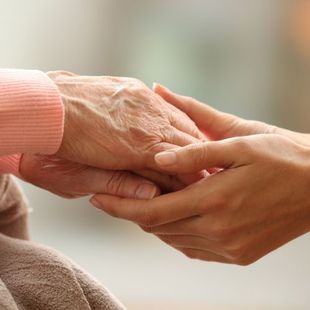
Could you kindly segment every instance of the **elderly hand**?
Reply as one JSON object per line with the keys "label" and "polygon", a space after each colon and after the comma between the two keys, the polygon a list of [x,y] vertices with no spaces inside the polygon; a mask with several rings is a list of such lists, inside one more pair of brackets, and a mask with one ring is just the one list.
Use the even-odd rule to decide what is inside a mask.
{"label": "elderly hand", "polygon": [[24,180],[42,188],[46,189],[60,196],[67,198],[76,198],[97,193],[104,193],[124,197],[140,199],[149,199],[159,194],[159,190],[155,184],[143,178],[125,171],[108,171],[72,162],[53,156],[33,155],[23,154],[20,163],[20,174]]}
{"label": "elderly hand", "polygon": [[159,169],[154,160],[154,155],[158,152],[198,142],[205,137],[198,129],[195,124],[187,115],[168,103],[138,80],[130,78],[78,76],[67,72],[56,71],[48,73],[49,77],[56,83],[65,106],[65,127],[63,140],[57,156],[76,162],[107,169],[120,170]]}
{"label": "elderly hand", "polygon": [[229,138],[225,140],[188,146],[157,155],[156,159],[161,168],[170,173],[180,172],[185,173],[197,171],[201,169],[218,167],[222,170],[180,191],[157,197],[151,200],[133,200],[104,195],[95,195],[91,201],[95,206],[114,216],[134,221],[143,227],[146,231],[154,233],[167,243],[190,257],[210,261],[247,265],[295,238],[310,231],[310,204],[309,197],[310,171],[310,149],[283,136],[270,134],[265,134],[236,138]]}

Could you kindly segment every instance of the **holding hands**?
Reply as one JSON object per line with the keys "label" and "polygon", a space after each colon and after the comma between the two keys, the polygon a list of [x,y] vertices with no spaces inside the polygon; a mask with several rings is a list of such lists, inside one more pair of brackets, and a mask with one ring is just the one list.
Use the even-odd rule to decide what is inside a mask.
{"label": "holding hands", "polygon": [[99,194],[93,197],[92,201],[95,206],[114,216],[133,221],[140,225],[145,231],[153,233],[165,242],[190,257],[211,261],[248,265],[275,249],[310,230],[310,203],[308,199],[308,186],[310,179],[310,161],[309,136],[288,131],[259,122],[243,120],[234,116],[217,111],[192,99],[175,95],[158,85],[154,90],[166,100],[188,114],[205,134],[215,141],[191,145],[161,153],[155,156],[156,162],[160,168],[170,174],[182,174],[194,173],[203,169],[214,170],[213,174],[177,192],[168,194],[149,200],[133,200]]}
{"label": "holding hands", "polygon": [[79,76],[68,72],[56,71],[47,73],[58,87],[65,109],[65,125],[62,143],[57,154],[50,156],[27,154],[23,154],[20,164],[20,173],[24,180],[46,189],[63,197],[72,198],[98,193],[106,193],[117,196],[144,199],[149,199],[159,194],[161,190],[176,190],[202,177],[200,173],[173,178],[168,176],[164,176],[154,160],[154,155],[158,152],[201,141],[204,137],[195,124],[186,114],[168,103],[138,80],[131,78]]}
{"label": "holding hands", "polygon": [[135,222],[146,231],[154,234],[162,240],[192,258],[244,265],[250,264],[273,250],[310,230],[310,203],[308,199],[308,188],[310,181],[310,136],[275,127],[261,122],[244,120],[233,115],[218,111],[191,98],[177,95],[157,84],[152,92],[142,82],[131,78],[79,76],[68,72],[56,71],[48,74],[58,87],[65,109],[64,135],[59,151],[52,156],[23,154],[20,163],[20,174],[25,180],[64,197],[73,198],[88,195],[94,195],[90,201],[97,207],[114,216]]}

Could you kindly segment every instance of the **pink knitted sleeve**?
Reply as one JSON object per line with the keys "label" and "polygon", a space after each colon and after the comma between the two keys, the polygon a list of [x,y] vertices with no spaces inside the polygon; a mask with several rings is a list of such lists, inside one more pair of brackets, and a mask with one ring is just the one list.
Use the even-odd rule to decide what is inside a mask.
{"label": "pink knitted sleeve", "polygon": [[11,173],[17,176],[21,176],[19,174],[19,164],[21,156],[21,154],[14,154],[16,155],[12,155],[4,156],[0,157],[0,174],[7,173]]}
{"label": "pink knitted sleeve", "polygon": [[0,69],[0,169],[0,173],[7,172],[17,174],[18,170],[20,155],[12,155],[23,153],[33,153],[52,154],[57,151],[61,143],[63,132],[64,114],[64,110],[60,95],[56,86],[43,72],[31,70],[22,70]]}

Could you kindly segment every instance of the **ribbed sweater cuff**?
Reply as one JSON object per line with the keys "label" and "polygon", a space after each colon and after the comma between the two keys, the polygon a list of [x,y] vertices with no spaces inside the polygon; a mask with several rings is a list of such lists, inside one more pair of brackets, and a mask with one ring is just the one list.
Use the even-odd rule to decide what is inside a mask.
{"label": "ribbed sweater cuff", "polygon": [[5,155],[23,153],[32,153],[53,154],[59,149],[62,139],[63,134],[64,112],[63,104],[58,90],[55,84],[43,72],[31,70],[23,70],[1,69],[0,72],[0,156]]}
{"label": "ribbed sweater cuff", "polygon": [[7,173],[9,173],[13,174],[18,177],[21,177],[19,171],[20,160],[21,158],[21,154],[14,154],[16,155],[4,156],[0,157],[0,174]]}

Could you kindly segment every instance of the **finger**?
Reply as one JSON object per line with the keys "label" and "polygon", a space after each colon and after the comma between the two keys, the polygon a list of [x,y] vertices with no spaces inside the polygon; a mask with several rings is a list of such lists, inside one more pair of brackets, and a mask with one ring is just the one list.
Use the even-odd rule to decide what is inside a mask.
{"label": "finger", "polygon": [[91,167],[62,159],[55,156],[35,155],[30,155],[24,154],[21,159],[20,164],[20,175],[27,181],[37,185],[64,197],[70,198],[83,196],[98,193],[104,193],[123,197],[144,199],[153,197],[160,194],[159,188],[153,183],[142,177],[123,171],[109,171]]}
{"label": "finger", "polygon": [[141,226],[142,229],[147,232],[164,236],[165,235],[188,235],[200,237],[204,237],[205,234],[202,231],[202,229],[199,230],[199,227],[203,227],[207,224],[204,223],[205,219],[199,216],[195,216],[193,217],[187,218],[177,221],[161,225],[151,227],[147,227]]}
{"label": "finger", "polygon": [[[163,142],[153,146],[149,151],[151,156],[147,156],[147,164],[146,162],[147,167],[151,169],[152,170],[156,170],[166,174],[167,172],[166,170],[161,168],[155,161],[155,154],[158,153],[169,150],[173,150],[179,146],[174,144]],[[175,171],[174,175],[179,175],[179,176],[179,180],[186,185],[192,184],[193,183],[207,176],[209,174],[205,171],[198,171],[194,173],[185,173],[184,175],[180,175],[179,174],[178,171]]]}
{"label": "finger", "polygon": [[223,213],[227,212],[226,210],[222,212],[218,211],[220,205],[216,203],[216,200],[209,195],[209,202],[202,204],[202,213],[206,213],[202,216],[196,216],[165,224],[151,227],[145,227],[142,225],[139,226],[145,231],[156,235],[169,236],[187,235],[205,238],[208,242],[213,243],[234,242],[241,238],[242,238],[242,231],[240,234],[240,229],[235,228],[244,223],[239,221],[237,226],[231,225],[230,227],[223,225]]}
{"label": "finger", "polygon": [[183,112],[173,106],[171,106],[171,110],[172,108],[173,110],[170,117],[170,121],[171,125],[182,132],[186,133],[200,140],[201,141],[205,141],[207,138],[198,128],[194,121],[187,115]]}
{"label": "finger", "polygon": [[198,195],[193,190],[194,197],[188,194],[188,190],[185,189],[178,192],[168,194],[157,197],[151,200],[140,200],[126,199],[113,196],[103,195],[94,195],[90,202],[96,207],[103,210],[112,216],[132,221],[146,227],[149,227],[161,225],[197,215],[199,211],[199,199],[197,199]]}
{"label": "finger", "polygon": [[221,112],[192,98],[175,94],[164,86],[158,84],[154,84],[153,91],[162,97],[163,99],[182,111],[186,114],[195,122],[198,127],[207,133],[212,140],[216,140],[225,138],[225,134],[233,122],[238,118],[233,115]]}
{"label": "finger", "polygon": [[[190,144],[201,143],[200,139],[194,138],[194,137],[179,130],[176,129],[175,128],[171,134],[171,138],[166,141],[170,143],[179,146],[185,146]],[[191,174],[187,174],[179,175],[179,180],[185,184],[185,185],[189,185],[194,183],[207,176],[208,175],[207,171],[204,170],[199,172]]]}
{"label": "finger", "polygon": [[201,140],[190,135],[186,133],[172,127],[173,129],[173,130],[165,135],[165,138],[166,142],[179,146],[185,146],[190,144],[201,143]]}
{"label": "finger", "polygon": [[160,191],[158,187],[153,183],[143,178],[128,172],[118,171],[107,171],[94,168],[83,171],[78,177],[80,181],[81,180],[79,185],[81,189],[86,190],[90,193],[101,193],[105,194],[114,195],[121,197],[140,199],[150,199],[154,197],[159,195]]}
{"label": "finger", "polygon": [[178,178],[183,184],[187,185],[190,185],[195,183],[209,176],[210,175],[207,170],[203,170],[198,172],[186,174],[180,174],[179,173]]}
{"label": "finger", "polygon": [[178,145],[173,144],[165,142],[161,142],[154,145],[150,148],[148,150],[149,154],[146,155],[146,164],[147,168],[154,170],[160,171],[164,173],[166,173],[166,171],[160,168],[156,163],[154,158],[155,154],[162,152],[169,151],[167,150],[172,150],[179,147]]}
{"label": "finger", "polygon": [[134,173],[143,177],[149,180],[158,185],[161,190],[161,193],[168,193],[180,190],[184,188],[188,185],[195,183],[206,177],[210,174],[206,170],[196,173],[192,174],[176,175],[169,175],[157,171],[149,170],[135,170]]}
{"label": "finger", "polygon": [[221,141],[213,142],[208,142],[197,144],[193,144],[185,147],[163,152],[155,155],[155,161],[161,169],[168,171],[171,173],[178,173],[182,174],[198,172],[204,169],[217,167],[218,168],[225,168],[241,166],[249,162],[251,148],[245,139],[232,138]]}
{"label": "finger", "polygon": [[139,170],[135,171],[132,171],[138,175],[142,176],[142,177],[151,181],[159,186],[161,190],[161,193],[167,193],[176,191],[180,190],[184,188],[186,184],[180,180],[179,180],[177,176],[164,174],[156,171],[150,170]]}

